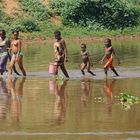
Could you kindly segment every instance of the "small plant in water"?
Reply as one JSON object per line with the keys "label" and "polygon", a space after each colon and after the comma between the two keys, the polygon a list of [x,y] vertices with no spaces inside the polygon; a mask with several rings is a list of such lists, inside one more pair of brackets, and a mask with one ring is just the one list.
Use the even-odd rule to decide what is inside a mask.
{"label": "small plant in water", "polygon": [[131,108],[131,106],[135,104],[140,103],[140,98],[137,97],[127,93],[120,93],[120,96],[119,94],[118,98],[122,105],[123,109],[127,110]]}
{"label": "small plant in water", "polygon": [[64,81],[64,77],[61,75],[57,75],[55,76],[56,82],[57,80],[59,84],[62,85]]}

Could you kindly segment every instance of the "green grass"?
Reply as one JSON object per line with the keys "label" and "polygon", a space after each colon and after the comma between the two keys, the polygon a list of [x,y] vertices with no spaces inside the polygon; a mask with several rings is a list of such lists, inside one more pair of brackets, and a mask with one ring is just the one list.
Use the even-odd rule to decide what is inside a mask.
{"label": "green grass", "polygon": [[[81,26],[73,27],[61,25],[56,25],[49,21],[50,17],[50,12],[48,8],[41,4],[39,0],[35,0],[35,4],[32,0],[20,0],[21,7],[22,7],[25,12],[26,10],[27,16],[23,17],[20,19],[13,19],[4,15],[4,10],[1,6],[3,6],[0,4],[0,9],[1,7],[0,13],[0,17],[2,17],[0,25],[0,28],[4,28],[7,32],[7,36],[12,37],[12,32],[11,34],[12,29],[16,28],[17,27],[21,29],[25,33],[21,33],[21,36],[24,40],[24,38],[29,39],[33,39],[37,38],[46,39],[54,36],[53,34],[55,30],[59,30],[61,31],[63,36],[66,37],[74,37],[93,36],[97,36],[101,37],[103,36],[130,35],[140,35],[140,25],[139,25],[135,27],[129,27],[125,28],[122,30],[119,29],[113,30],[98,28],[96,28],[96,26],[91,28],[87,27],[79,27]],[[139,0],[133,0],[133,3],[139,3]]]}
{"label": "green grass", "polygon": [[48,23],[45,23],[40,26],[40,31],[38,32],[29,33],[28,36],[30,38],[42,38],[46,39],[48,37],[53,37],[53,34],[55,30],[60,30],[63,36],[68,37],[76,37],[80,36],[78,37],[91,36],[100,36],[98,37],[106,36],[123,35],[140,35],[140,26],[135,27],[131,28],[132,27],[126,28],[123,30],[110,30],[106,29],[102,30],[90,30],[86,28],[79,27],[75,27],[71,28],[73,27],[63,26],[56,26],[52,24]]}

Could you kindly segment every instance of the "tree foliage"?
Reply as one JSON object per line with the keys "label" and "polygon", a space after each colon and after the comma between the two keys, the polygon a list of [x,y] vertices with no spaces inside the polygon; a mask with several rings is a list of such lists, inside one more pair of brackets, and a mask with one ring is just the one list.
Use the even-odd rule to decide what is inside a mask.
{"label": "tree foliage", "polygon": [[91,26],[91,27],[95,26],[112,29],[122,29],[126,27],[129,27],[137,25],[139,22],[140,12],[136,8],[128,6],[124,1],[120,0],[115,0],[117,1],[111,0],[51,0],[50,4],[50,8],[53,9],[56,14],[61,16],[62,18],[63,23],[67,25],[78,25],[86,27]]}
{"label": "tree foliage", "polygon": [[44,5],[38,0],[19,0],[21,4],[21,5],[23,8],[23,10],[33,17],[39,20],[43,21],[48,19],[49,17],[49,13],[48,8]]}
{"label": "tree foliage", "polygon": [[24,18],[18,21],[14,22],[13,23],[11,27],[11,30],[18,30],[22,32],[32,32],[39,31],[40,30],[38,25],[36,21],[32,19],[26,18],[28,19]]}

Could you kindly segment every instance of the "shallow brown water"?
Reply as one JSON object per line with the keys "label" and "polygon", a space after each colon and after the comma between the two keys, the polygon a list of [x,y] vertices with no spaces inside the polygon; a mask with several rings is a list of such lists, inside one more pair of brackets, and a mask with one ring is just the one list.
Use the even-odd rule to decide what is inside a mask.
{"label": "shallow brown water", "polygon": [[[115,61],[115,66],[120,76],[119,78],[113,78],[113,73],[109,70],[109,77],[106,82],[104,78],[103,66],[97,63],[101,59],[103,47],[101,42],[96,43],[86,42],[90,47],[88,47],[91,54],[92,68],[97,75],[94,78],[87,74],[83,77],[79,69],[80,62],[79,49],[79,44],[85,40],[81,40],[75,43],[68,42],[69,56],[69,61],[67,66],[70,77],[70,79],[66,81],[56,81],[48,72],[48,68],[49,62],[53,61],[53,55],[52,44],[47,43],[43,44],[34,44],[24,47],[24,62],[27,72],[27,78],[17,77],[8,80],[6,76],[0,79],[0,140],[28,140],[26,139],[35,140],[77,140],[140,140],[140,104],[134,104],[125,108],[116,97],[122,92],[126,92],[138,97],[140,97],[139,93],[140,89],[139,82],[140,84],[140,62],[139,60],[140,56],[139,41],[113,42],[115,48],[121,59],[122,65],[118,66]],[[63,74],[60,71],[59,74]]]}
{"label": "shallow brown water", "polygon": [[[34,72],[35,71],[47,71],[48,69],[49,63],[54,61],[53,52],[53,42],[49,42],[45,41],[47,42],[41,43],[29,44],[25,44],[24,49],[23,47],[24,59],[24,63],[25,67],[28,72],[30,71]],[[84,42],[85,43],[87,44],[87,50],[88,50],[90,54],[91,64],[92,65],[91,69],[94,69],[103,68],[103,65],[100,65],[99,62],[101,59],[103,55],[104,50],[102,41],[98,42],[94,42],[85,40],[79,40],[74,42],[74,41],[69,40],[68,42],[67,40],[68,58],[68,62],[66,65],[66,66],[68,70],[79,69],[80,67],[81,62],[80,51],[80,44]],[[135,67],[140,66],[140,53],[139,40],[121,41],[117,40],[119,41],[112,41],[112,44],[115,49],[117,54],[121,61],[121,63],[120,67]],[[118,65],[116,59],[114,59],[114,66],[117,67],[118,67]]]}
{"label": "shallow brown water", "polygon": [[[139,107],[140,109],[140,104],[136,104],[131,106],[128,110],[124,109],[120,103],[116,98],[121,92],[127,92],[139,97],[140,86],[139,88],[140,78],[122,79],[109,79],[107,82],[103,80],[96,80],[89,78],[75,79],[62,82],[63,81],[57,81],[52,78],[29,77],[25,79],[20,78],[14,79],[6,82],[1,80],[1,89],[2,89],[0,97],[0,120],[1,124],[0,127],[0,139],[6,138],[7,139],[19,139],[23,140],[27,138],[34,139],[78,139],[120,139],[133,138],[138,139],[140,136],[140,114]],[[8,82],[9,87],[5,85]]]}

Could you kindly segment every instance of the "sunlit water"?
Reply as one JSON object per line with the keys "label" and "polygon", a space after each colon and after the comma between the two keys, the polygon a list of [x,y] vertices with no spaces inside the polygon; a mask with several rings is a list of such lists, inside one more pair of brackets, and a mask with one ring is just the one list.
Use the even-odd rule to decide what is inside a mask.
{"label": "sunlit water", "polygon": [[[121,78],[115,79],[111,77],[106,81],[104,78],[104,74],[102,68],[98,63],[102,56],[103,46],[102,48],[102,43],[90,43],[88,44],[91,56],[91,60],[93,60],[93,68],[97,75],[96,77],[87,76],[83,77],[79,71],[80,60],[79,51],[79,44],[83,41],[72,44],[71,46],[68,41],[69,60],[67,67],[72,77],[68,80],[61,81],[57,81],[50,75],[46,76],[48,69],[48,65],[50,61],[53,61],[53,51],[52,44],[46,43],[41,45],[35,44],[30,44],[24,47],[24,64],[26,68],[28,76],[25,78],[20,77],[9,79],[6,77],[0,78],[0,140],[14,140],[18,139],[23,140],[29,139],[34,140],[50,139],[55,140],[87,140],[91,139],[100,140],[140,140],[140,104],[133,104],[130,106],[124,107],[117,98],[121,92],[126,92],[138,97],[140,97],[139,93],[140,89],[139,82],[140,84],[139,72],[140,60],[140,51],[138,42],[115,42],[113,43],[116,50],[121,59],[121,66],[118,67],[117,63],[115,63],[117,69],[120,74],[123,73]],[[132,77],[134,72],[134,78]]]}
{"label": "sunlit water", "polygon": [[[27,71],[43,71],[48,70],[49,61],[50,62],[54,62],[53,42],[47,42],[47,41],[41,44],[39,43],[29,44],[25,44],[24,47],[24,54],[25,66]],[[91,64],[93,69],[102,68],[103,66],[99,64],[99,60],[100,61],[102,57],[104,52],[103,41],[97,42],[88,41],[80,40],[76,42],[69,40],[67,40],[68,58],[68,62],[66,65],[68,70],[73,69],[79,69],[81,61],[80,50],[80,44],[83,43],[83,42],[87,44],[87,49],[90,54]],[[129,67],[140,66],[140,60],[139,62],[140,56],[140,52],[139,41],[137,40],[129,40],[127,41],[112,41],[112,44],[115,49],[116,53],[120,59],[121,60],[121,64],[120,67]],[[114,59],[114,64],[117,68],[118,65],[116,59]]]}

